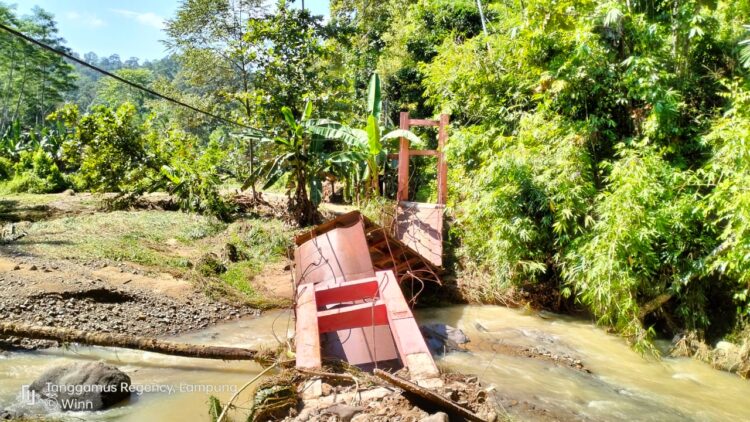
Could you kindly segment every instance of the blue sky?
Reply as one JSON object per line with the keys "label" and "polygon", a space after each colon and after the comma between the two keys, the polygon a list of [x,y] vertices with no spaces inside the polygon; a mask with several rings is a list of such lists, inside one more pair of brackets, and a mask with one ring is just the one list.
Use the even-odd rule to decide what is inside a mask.
{"label": "blue sky", "polygon": [[[123,61],[134,56],[142,60],[162,58],[166,53],[165,47],[159,42],[166,37],[162,31],[164,19],[172,17],[180,1],[176,0],[116,0],[5,0],[5,3],[16,4],[18,12],[22,15],[28,14],[34,6],[38,6],[54,14],[61,36],[66,39],[68,47],[81,54],[92,51],[101,56],[107,56],[118,53]],[[305,0],[305,6],[316,14],[327,15],[329,0]],[[295,6],[300,8],[300,0],[296,0]]]}

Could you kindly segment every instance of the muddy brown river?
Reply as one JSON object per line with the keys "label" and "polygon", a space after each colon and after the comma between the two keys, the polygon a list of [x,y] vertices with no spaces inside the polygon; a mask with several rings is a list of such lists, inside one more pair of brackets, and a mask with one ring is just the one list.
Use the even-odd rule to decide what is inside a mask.
{"label": "muddy brown river", "polygon": [[[517,310],[493,306],[454,306],[417,312],[419,323],[440,322],[461,328],[471,340],[468,352],[453,352],[439,359],[439,365],[445,369],[476,374],[486,384],[493,386],[502,404],[511,415],[517,415],[513,407],[522,406],[545,410],[553,417],[582,420],[707,421],[750,420],[750,382],[690,359],[648,360],[633,352],[621,338],[606,333],[589,322],[551,314],[529,315]],[[100,359],[115,365],[130,375],[133,383],[143,393],[132,395],[130,401],[112,409],[91,413],[57,413],[50,416],[68,420],[135,421],[151,420],[170,421],[209,421],[207,395],[212,394],[225,401],[239,387],[259,372],[260,366],[250,362],[224,362],[174,357],[120,349],[78,347],[0,355],[0,409],[26,408],[41,413],[46,411],[42,403],[31,407],[23,401],[22,388],[49,367],[69,361]],[[179,341],[242,347],[272,346],[286,332],[288,315],[279,311],[272,311],[258,318],[225,323],[200,332],[177,337]],[[532,349],[547,356],[581,362],[590,373],[551,361],[504,353],[509,347]],[[242,408],[250,408],[251,392],[245,392],[236,403]]]}

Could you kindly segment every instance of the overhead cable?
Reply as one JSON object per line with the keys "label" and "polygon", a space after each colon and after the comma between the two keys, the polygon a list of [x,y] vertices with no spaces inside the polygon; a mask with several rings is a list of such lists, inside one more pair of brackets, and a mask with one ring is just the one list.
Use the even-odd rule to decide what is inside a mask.
{"label": "overhead cable", "polygon": [[189,109],[193,111],[210,117],[225,123],[248,129],[258,134],[264,135],[265,131],[226,118],[202,109],[198,108],[176,99],[172,98],[136,83],[128,80],[106,70],[100,68],[76,57],[69,53],[57,49],[39,41],[1,23],[0,28],[13,35],[37,46],[54,53],[95,71],[110,77],[120,82],[145,92],[151,95]]}

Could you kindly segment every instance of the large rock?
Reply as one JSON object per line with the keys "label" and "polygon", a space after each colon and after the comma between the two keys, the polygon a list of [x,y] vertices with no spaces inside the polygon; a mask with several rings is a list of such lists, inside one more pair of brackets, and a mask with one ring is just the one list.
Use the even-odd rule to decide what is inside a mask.
{"label": "large rock", "polygon": [[421,331],[425,338],[428,347],[433,354],[439,355],[456,351],[465,351],[461,346],[469,342],[468,338],[462,330],[445,324],[427,324],[420,327]]}
{"label": "large rock", "polygon": [[115,367],[101,362],[87,362],[85,363],[75,363],[49,369],[30,385],[30,390],[37,392],[41,397],[55,401],[64,410],[102,410],[130,397],[130,377]]}
{"label": "large rock", "polygon": [[21,412],[17,411],[6,410],[0,409],[0,420],[12,420],[21,419],[23,418],[23,414]]}

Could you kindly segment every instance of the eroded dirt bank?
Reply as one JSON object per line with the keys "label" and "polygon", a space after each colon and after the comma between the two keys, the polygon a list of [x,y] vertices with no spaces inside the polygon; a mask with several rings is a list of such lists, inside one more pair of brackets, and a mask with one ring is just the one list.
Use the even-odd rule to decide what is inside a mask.
{"label": "eroded dirt bank", "polygon": [[[220,322],[259,314],[260,310],[288,304],[290,294],[289,277],[284,256],[287,233],[282,223],[272,217],[247,217],[226,225],[206,217],[168,211],[169,197],[165,195],[146,196],[134,211],[105,212],[102,207],[105,196],[65,193],[53,195],[18,195],[0,199],[0,319],[47,326],[74,328],[82,330],[157,336],[174,335],[207,327]],[[0,348],[31,348],[53,346],[51,342],[0,337]],[[200,266],[205,256],[215,257],[221,262],[222,272],[206,274]],[[229,259],[224,256],[228,247],[242,257]]]}
{"label": "eroded dirt bank", "polygon": [[[98,262],[81,263],[26,256],[19,253],[12,256],[0,256],[0,319],[49,326],[74,328],[82,330],[158,336],[171,335],[206,327],[217,322],[256,314],[260,312],[248,306],[211,300],[186,280],[178,279],[168,274],[152,274],[133,265]],[[55,345],[46,341],[9,338],[0,340],[0,347],[15,347],[30,348]]]}

